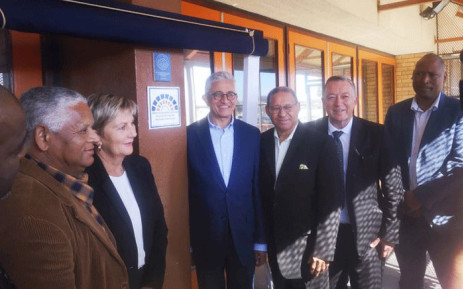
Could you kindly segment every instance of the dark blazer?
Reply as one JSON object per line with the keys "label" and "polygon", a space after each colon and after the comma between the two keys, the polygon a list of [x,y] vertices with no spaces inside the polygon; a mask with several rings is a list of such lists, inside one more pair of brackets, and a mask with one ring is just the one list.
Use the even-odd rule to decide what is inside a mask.
{"label": "dark blazer", "polygon": [[131,155],[126,157],[123,162],[123,166],[126,172],[139,207],[142,220],[145,261],[143,277],[140,284],[134,284],[138,267],[138,253],[131,220],[122,201],[100,159],[95,154],[95,160],[93,165],[87,169],[89,176],[89,183],[95,190],[94,204],[112,232],[116,240],[118,251],[125,263],[129,274],[130,288],[137,288],[147,286],[158,288],[162,288],[164,277],[167,240],[167,229],[164,217],[163,206],[160,199],[148,160],[138,155]]}
{"label": "dark blazer", "polygon": [[[311,255],[329,261],[333,260],[340,214],[341,202],[340,192],[341,176],[334,143],[330,138],[315,131],[310,131],[300,123],[296,129],[276,180],[274,128],[262,133],[261,140],[260,185],[268,236],[269,254],[281,254],[298,239],[308,235],[306,248],[302,250],[303,256],[300,264],[296,264],[302,272],[302,276],[305,280],[310,272],[306,262]],[[287,275],[286,271],[297,269],[285,264],[280,264],[280,270],[283,276]]]}
{"label": "dark blazer", "polygon": [[[437,110],[433,110],[427,124],[420,145],[417,161],[417,173],[418,187],[413,191],[422,204],[422,213],[429,224],[437,215],[456,216],[440,226],[432,226],[435,228],[452,230],[456,228],[463,229],[463,212],[461,192],[463,185],[461,170],[463,166],[463,119],[458,100],[450,98],[441,93]],[[388,111],[385,124],[387,134],[390,135],[391,141],[390,145],[401,168],[404,189],[409,190],[409,171],[408,162],[411,152],[414,118],[414,113],[411,109],[413,97],[391,106]],[[408,229],[413,230],[413,226]]]}
{"label": "dark blazer", "polygon": [[[346,174],[346,202],[352,227],[353,225],[358,255],[362,256],[368,251],[370,243],[378,237],[390,243],[398,244],[398,236],[399,222],[397,216],[397,209],[402,197],[402,193],[399,170],[393,167],[393,163],[384,144],[384,131],[382,125],[354,117],[352,126]],[[307,124],[311,127],[324,134],[328,134],[328,116]]]}
{"label": "dark blazer", "polygon": [[100,289],[128,288],[128,280],[126,268],[122,259],[118,254],[114,238],[106,224],[100,225],[88,211],[82,201],[75,197],[68,187],[58,181],[51,175],[38,166],[34,160],[23,158],[9,197],[0,201],[0,255],[1,265],[8,273],[12,280],[18,288],[49,289],[53,288]]}
{"label": "dark blazer", "polygon": [[232,165],[228,186],[225,186],[214,151],[207,117],[187,127],[187,142],[189,189],[190,227],[191,241],[195,262],[205,268],[215,268],[224,257],[226,252],[226,245],[231,240],[226,239],[230,231],[240,261],[247,266],[254,266],[254,243],[265,243],[262,213],[259,191],[258,180],[259,152],[259,133],[258,129],[237,119],[234,122],[234,147]]}

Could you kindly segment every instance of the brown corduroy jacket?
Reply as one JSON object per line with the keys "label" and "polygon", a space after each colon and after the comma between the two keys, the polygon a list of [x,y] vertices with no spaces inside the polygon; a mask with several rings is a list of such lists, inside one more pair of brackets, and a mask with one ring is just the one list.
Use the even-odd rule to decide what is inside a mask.
{"label": "brown corduroy jacket", "polygon": [[9,274],[12,280],[19,289],[105,289],[128,288],[127,272],[124,263],[118,254],[113,236],[105,224],[103,228],[87,210],[83,204],[72,194],[70,190],[42,169],[33,160],[23,159],[10,196],[0,202],[0,263]]}

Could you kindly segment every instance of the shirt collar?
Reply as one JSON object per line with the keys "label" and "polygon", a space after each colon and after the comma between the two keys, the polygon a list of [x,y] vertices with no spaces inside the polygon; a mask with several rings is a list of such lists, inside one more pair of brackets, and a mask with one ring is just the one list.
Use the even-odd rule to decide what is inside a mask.
{"label": "shirt collar", "polygon": [[[299,121],[293,129],[291,133],[288,137],[288,138],[283,141],[291,141],[295,132],[295,131],[297,128],[299,124]],[[275,138],[278,142],[279,140],[279,138],[276,128],[274,130],[274,140]]]}
{"label": "shirt collar", "polygon": [[82,178],[78,179],[70,175],[64,173],[51,166],[41,162],[34,159],[29,155],[26,155],[26,158],[30,159],[35,161],[39,167],[49,174],[56,180],[60,183],[67,187],[72,193],[76,197],[83,202],[89,205],[92,205],[94,196],[94,190],[86,183],[88,179],[88,175],[84,174]]}
{"label": "shirt collar", "polygon": [[[416,100],[416,97],[414,97],[412,101],[411,107],[411,111],[412,110],[416,112],[419,111],[419,112],[423,112],[423,111],[419,106]],[[441,95],[441,91],[438,96],[434,102],[431,106],[430,109],[432,109],[432,111],[434,111],[438,109],[439,102]]]}
{"label": "shirt collar", "polygon": [[219,126],[216,125],[211,122],[210,118],[210,114],[208,114],[207,117],[208,122],[209,126],[209,128],[211,128],[223,130],[230,129],[232,126],[233,128],[234,120],[235,120],[232,114],[231,119],[231,120],[229,124],[223,129]]}
{"label": "shirt collar", "polygon": [[348,123],[344,128],[340,129],[337,128],[333,125],[331,123],[329,119],[328,117],[328,134],[331,135],[335,131],[341,131],[344,133],[342,134],[350,135],[352,128],[353,121],[354,117],[351,117],[350,121]]}

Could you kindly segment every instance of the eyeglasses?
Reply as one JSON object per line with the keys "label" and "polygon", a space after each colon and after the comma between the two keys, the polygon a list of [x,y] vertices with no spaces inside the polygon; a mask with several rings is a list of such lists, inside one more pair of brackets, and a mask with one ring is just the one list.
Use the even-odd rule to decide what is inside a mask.
{"label": "eyeglasses", "polygon": [[229,91],[225,93],[224,93],[220,91],[215,91],[217,92],[209,93],[209,96],[212,96],[213,99],[217,101],[217,100],[221,100],[223,96],[227,96],[225,97],[230,101],[232,101],[236,99],[237,97],[237,93],[233,92],[234,91]]}
{"label": "eyeglasses", "polygon": [[269,111],[273,114],[278,113],[283,110],[284,111],[287,113],[291,112],[293,108],[298,104],[296,103],[294,104],[290,104],[282,106],[269,106]]}

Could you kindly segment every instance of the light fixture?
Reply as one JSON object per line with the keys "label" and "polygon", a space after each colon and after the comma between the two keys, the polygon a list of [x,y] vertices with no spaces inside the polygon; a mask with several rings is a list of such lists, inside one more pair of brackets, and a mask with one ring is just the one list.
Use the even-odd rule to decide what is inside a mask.
{"label": "light fixture", "polygon": [[427,20],[429,20],[435,17],[438,13],[442,11],[444,7],[448,5],[451,2],[449,1],[441,1],[439,2],[433,2],[433,6],[432,7],[428,7],[420,13],[420,17],[421,16]]}

